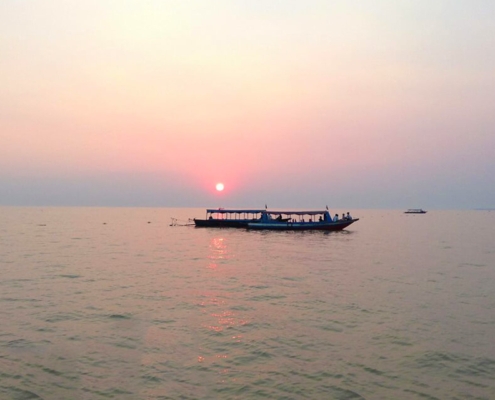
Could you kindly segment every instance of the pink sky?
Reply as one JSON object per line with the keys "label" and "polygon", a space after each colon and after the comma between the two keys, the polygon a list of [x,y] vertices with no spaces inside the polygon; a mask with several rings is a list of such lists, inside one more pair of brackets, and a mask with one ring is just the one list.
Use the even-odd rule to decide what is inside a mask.
{"label": "pink sky", "polygon": [[[320,207],[330,203],[342,207],[416,207],[453,208],[495,207],[495,24],[495,4],[479,1],[361,1],[199,1],[43,1],[0,3],[0,141],[0,205],[51,205],[264,206],[265,202],[284,207]],[[227,188],[219,197],[213,189],[220,180]]]}

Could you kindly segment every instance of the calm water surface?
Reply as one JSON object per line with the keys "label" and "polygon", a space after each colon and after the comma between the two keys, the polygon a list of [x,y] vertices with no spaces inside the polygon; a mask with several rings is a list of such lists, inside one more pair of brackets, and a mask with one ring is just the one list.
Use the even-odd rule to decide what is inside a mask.
{"label": "calm water surface", "polygon": [[354,210],[353,215],[362,219],[343,232],[255,232],[243,230],[169,227],[170,218],[204,217],[204,210],[192,209],[0,208],[0,399],[478,399],[495,399],[495,212],[430,212],[425,215],[406,215],[399,211]]}

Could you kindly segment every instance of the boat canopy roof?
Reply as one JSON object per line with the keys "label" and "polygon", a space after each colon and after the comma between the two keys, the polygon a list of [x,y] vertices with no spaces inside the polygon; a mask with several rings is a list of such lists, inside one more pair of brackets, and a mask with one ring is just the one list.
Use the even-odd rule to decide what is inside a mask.
{"label": "boat canopy roof", "polygon": [[260,213],[264,213],[272,215],[320,215],[328,212],[327,210],[319,211],[268,211],[264,209],[207,209],[207,213],[213,213],[226,214],[235,213],[239,214],[246,213],[256,214]]}
{"label": "boat canopy roof", "polygon": [[266,210],[267,214],[276,215],[319,215],[328,212],[327,210],[322,210],[324,211],[267,211]]}
{"label": "boat canopy roof", "polygon": [[243,209],[207,209],[207,213],[219,213],[223,214],[232,213],[255,213],[253,214],[266,212],[266,210],[262,209],[263,210]]}

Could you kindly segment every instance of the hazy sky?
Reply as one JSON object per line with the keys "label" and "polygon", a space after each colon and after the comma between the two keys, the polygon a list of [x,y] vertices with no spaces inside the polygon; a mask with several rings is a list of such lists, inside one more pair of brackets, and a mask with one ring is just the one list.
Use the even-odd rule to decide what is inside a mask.
{"label": "hazy sky", "polygon": [[[0,205],[228,206],[321,208],[325,206],[352,208],[462,208],[495,207],[495,2],[491,0],[341,0],[135,0],[0,0]],[[216,193],[215,183],[224,182],[225,192]]]}

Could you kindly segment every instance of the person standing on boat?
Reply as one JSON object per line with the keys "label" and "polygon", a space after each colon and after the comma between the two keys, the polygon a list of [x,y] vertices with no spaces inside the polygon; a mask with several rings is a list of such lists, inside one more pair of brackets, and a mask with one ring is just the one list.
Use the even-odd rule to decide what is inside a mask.
{"label": "person standing on boat", "polygon": [[339,218],[338,219],[338,214],[335,214],[333,221],[334,222],[338,222]]}

